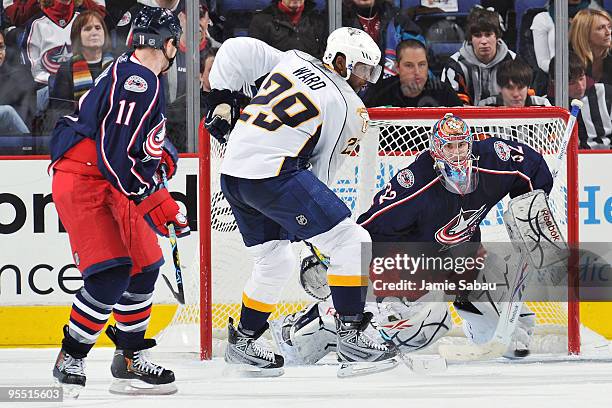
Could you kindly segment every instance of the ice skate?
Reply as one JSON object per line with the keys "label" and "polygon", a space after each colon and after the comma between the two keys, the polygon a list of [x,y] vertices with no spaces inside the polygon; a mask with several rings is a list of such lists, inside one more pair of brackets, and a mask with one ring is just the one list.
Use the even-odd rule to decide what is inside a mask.
{"label": "ice skate", "polygon": [[78,398],[86,383],[86,376],[84,370],[84,359],[71,356],[63,347],[59,353],[54,366],[53,373],[57,383],[62,386],[64,395],[71,398]]}
{"label": "ice skate", "polygon": [[[144,339],[144,345],[135,349],[116,349],[114,355],[111,367],[111,372],[114,378],[109,390],[112,393],[116,394],[139,395],[166,395],[176,393],[175,377],[172,371],[154,363],[150,360],[147,350],[155,346],[156,342],[152,339]],[[109,326],[106,332],[109,337],[116,345],[116,328],[113,326]]]}
{"label": "ice skate", "polygon": [[267,330],[268,324],[261,330],[251,335],[247,335],[239,329],[234,328],[232,317],[230,317],[228,327],[228,344],[225,353],[225,361],[229,364],[237,366],[232,367],[237,374],[252,377],[272,377],[281,376],[284,372],[283,366],[285,361],[282,356],[274,353],[273,349],[257,340]]}
{"label": "ice skate", "polygon": [[372,314],[367,312],[360,316],[336,316],[337,340],[337,354],[340,365],[337,373],[338,377],[349,377],[370,374],[389,370],[397,366],[398,362],[395,351],[389,349],[386,345],[377,343],[367,336],[364,332],[372,318]]}

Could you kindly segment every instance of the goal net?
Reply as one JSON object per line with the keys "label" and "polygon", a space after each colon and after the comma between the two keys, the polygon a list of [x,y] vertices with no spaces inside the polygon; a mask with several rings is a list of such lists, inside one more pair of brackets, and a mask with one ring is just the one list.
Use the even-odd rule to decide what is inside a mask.
{"label": "goal net", "polygon": [[[386,184],[398,171],[412,162],[418,153],[428,148],[428,136],[432,125],[450,111],[465,120],[476,137],[481,139],[493,136],[525,143],[544,155],[549,164],[558,151],[569,114],[566,110],[556,107],[514,108],[463,108],[377,108],[369,110],[370,118],[368,132],[355,154],[348,156],[332,187],[334,191],[352,211],[354,217],[367,210],[374,194]],[[200,174],[200,258],[194,261],[193,270],[200,270],[200,276],[192,273],[184,276],[186,304],[179,307],[173,321],[163,333],[164,343],[172,342],[177,351],[199,352],[202,358],[209,358],[220,351],[217,340],[226,337],[228,317],[239,318],[243,287],[251,273],[252,261],[245,248],[229,206],[220,189],[219,170],[223,158],[224,146],[219,144],[202,129],[200,137],[202,151]],[[552,209],[566,239],[571,242],[577,241],[577,167],[576,134],[565,161],[559,172],[550,198]],[[563,337],[563,349],[577,352],[580,346],[577,302],[564,303],[538,302],[528,304],[537,315],[536,333],[544,335],[551,333]],[[313,300],[299,287],[297,271],[285,289],[272,319],[299,310]],[[509,241],[501,216],[507,204],[507,198],[491,210],[481,224],[483,242]],[[297,259],[305,246],[297,242],[294,246]],[[454,313],[454,322],[460,324],[458,316]]]}

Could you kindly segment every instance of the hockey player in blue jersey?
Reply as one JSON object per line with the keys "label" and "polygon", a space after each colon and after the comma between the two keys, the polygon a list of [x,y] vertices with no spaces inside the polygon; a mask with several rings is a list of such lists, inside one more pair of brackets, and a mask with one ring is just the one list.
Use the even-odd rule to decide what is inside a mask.
{"label": "hockey player in blue jersey", "polygon": [[[351,212],[327,185],[334,180],[336,171],[366,132],[367,112],[356,93],[369,81],[375,83],[380,73],[380,50],[367,33],[353,28],[339,28],[330,34],[322,62],[307,54],[295,50],[281,52],[258,40],[246,38],[230,39],[220,48],[210,74],[211,92],[209,98],[210,110],[205,124],[213,136],[223,139],[235,118],[238,122],[231,133],[221,169],[221,188],[231,207],[246,246],[255,261],[252,275],[244,289],[239,327],[229,324],[229,342],[225,356],[226,361],[267,376],[282,375],[284,359],[256,340],[268,329],[267,320],[279,299],[283,287],[295,269],[295,258],[290,244],[291,240],[307,240],[331,255],[328,274],[336,315],[339,360],[343,363],[338,375],[350,375],[356,370],[377,371],[395,366],[394,353],[384,345],[375,343],[363,331],[372,315],[363,313],[367,283],[361,267],[362,244],[370,241],[368,233],[349,218]],[[232,106],[232,93],[268,73],[259,92],[238,118]]]}
{"label": "hockey player in blue jersey", "polygon": [[77,112],[58,121],[51,140],[52,171],[53,175],[52,192],[57,211],[69,237],[74,261],[83,276],[84,285],[75,296],[68,325],[64,327],[62,346],[52,373],[70,395],[76,396],[85,385],[84,359],[97,340],[112,312],[117,324],[108,327],[106,333],[117,346],[110,371],[114,378],[111,393],[176,393],[173,372],[152,362],[147,355],[147,350],[155,345],[155,340],[143,338],[150,319],[153,291],[163,259],[155,232],[168,236],[167,223],[173,223],[179,235],[189,233],[188,224],[178,205],[163,186],[161,172],[170,177],[175,173],[177,157],[176,151],[165,137],[164,91],[159,78],[173,63],[181,30],[178,21],[168,9],[144,7],[134,19],[133,51],[122,55],[97,78],[95,86],[80,99]]}
{"label": "hockey player in blue jersey", "polygon": [[[433,125],[429,138],[429,150],[422,152],[412,164],[401,170],[375,196],[369,209],[358,217],[358,223],[368,231],[374,243],[427,243],[426,247],[435,253],[444,254],[450,249],[460,249],[462,243],[481,243],[480,224],[490,210],[507,195],[514,198],[539,188],[549,194],[554,183],[544,157],[525,144],[493,137],[480,141],[475,141],[466,122],[450,113]],[[420,313],[424,320],[415,320],[411,306],[395,302],[391,314],[378,316],[378,325],[388,320],[401,321],[409,315],[411,327],[407,330],[393,326],[390,337],[403,352],[414,351],[414,345],[430,344],[439,337],[440,317],[444,315],[439,302],[431,304],[430,313]],[[454,303],[455,308],[464,321],[463,328],[468,338],[477,344],[486,343],[493,335],[500,313],[495,301],[471,302],[460,295]],[[284,328],[286,333],[291,333],[291,345],[302,350],[316,350],[316,358],[324,356],[316,346],[300,343],[319,343],[319,339],[329,346],[329,331],[334,328],[319,322],[325,322],[317,308],[309,307],[295,316],[288,315],[282,323],[294,325],[293,329]],[[505,355],[509,357],[520,357],[527,354],[536,316],[523,304],[518,324]],[[310,271],[302,270],[302,282],[308,274],[315,277],[311,282],[320,282],[321,267],[317,260],[310,260],[307,267]],[[481,273],[496,277],[501,265],[495,262],[495,257],[490,254]],[[435,330],[414,330],[434,323]],[[402,338],[411,340],[409,347],[402,343]],[[426,298],[418,299],[414,297],[410,301],[427,302]],[[476,245],[468,247],[468,252],[480,246]],[[313,355],[302,355],[302,359],[307,360]]]}
{"label": "hockey player in blue jersey", "polygon": [[[544,158],[530,147],[518,142],[491,137],[481,141],[474,141],[468,125],[459,118],[448,113],[444,118],[437,122],[431,131],[429,154],[422,154],[410,165],[398,173],[374,198],[371,208],[358,218],[358,223],[368,230],[374,242],[431,242],[440,252],[469,241],[477,244],[481,241],[480,224],[490,210],[507,195],[514,198],[534,190],[542,190],[548,195],[553,187],[553,178]],[[464,320],[464,331],[476,343],[486,343],[494,333],[499,312],[494,302],[471,302],[459,297],[454,305],[458,313]],[[523,304],[519,329],[527,332],[517,334],[519,340],[512,345],[517,355],[522,356],[528,352],[529,339],[535,322],[534,314]],[[493,266],[489,265],[488,269],[500,269]]]}

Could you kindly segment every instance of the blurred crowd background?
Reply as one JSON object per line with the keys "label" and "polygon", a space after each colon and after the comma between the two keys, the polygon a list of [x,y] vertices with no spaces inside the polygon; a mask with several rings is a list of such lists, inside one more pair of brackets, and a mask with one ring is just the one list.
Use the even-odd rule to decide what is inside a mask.
{"label": "blurred crowd background", "polygon": [[[129,50],[132,19],[143,5],[169,8],[178,16],[184,31],[175,65],[163,79],[167,97],[168,136],[182,153],[188,151],[186,110],[191,101],[187,96],[187,51],[191,45],[186,36],[189,10],[199,9],[199,50],[200,118],[206,114],[206,96],[210,89],[208,78],[217,50],[226,39],[240,35],[257,38],[281,50],[297,49],[318,57],[322,57],[330,27],[330,5],[341,4],[341,25],[364,29],[379,45],[383,56],[384,76],[360,94],[366,106],[424,107],[433,106],[555,106],[555,22],[554,1],[540,0],[489,1],[483,0],[264,0],[249,1],[229,0],[188,0],[199,3],[197,7],[186,7],[185,0],[3,0],[0,6],[0,154],[45,154],[49,135],[58,117],[74,112],[79,100],[94,84],[97,76],[122,53]],[[585,104],[579,120],[579,147],[583,149],[610,149],[612,138],[612,17],[612,0],[568,0],[569,32],[569,79],[567,86],[570,99],[581,99]],[[245,92],[245,104],[256,91],[257,83]]]}

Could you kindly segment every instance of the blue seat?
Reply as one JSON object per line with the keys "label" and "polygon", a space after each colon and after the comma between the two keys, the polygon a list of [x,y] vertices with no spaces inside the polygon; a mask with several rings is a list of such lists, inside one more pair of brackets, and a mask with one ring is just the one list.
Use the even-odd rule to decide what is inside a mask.
{"label": "blue seat", "polygon": [[602,0],[602,5],[604,9],[608,11],[608,13],[612,13],[612,0]]}
{"label": "blue seat", "polygon": [[514,5],[515,13],[515,24],[517,35],[517,49],[520,49],[520,42],[521,24],[524,14],[530,9],[547,7],[548,0],[515,0],[515,7]]}

